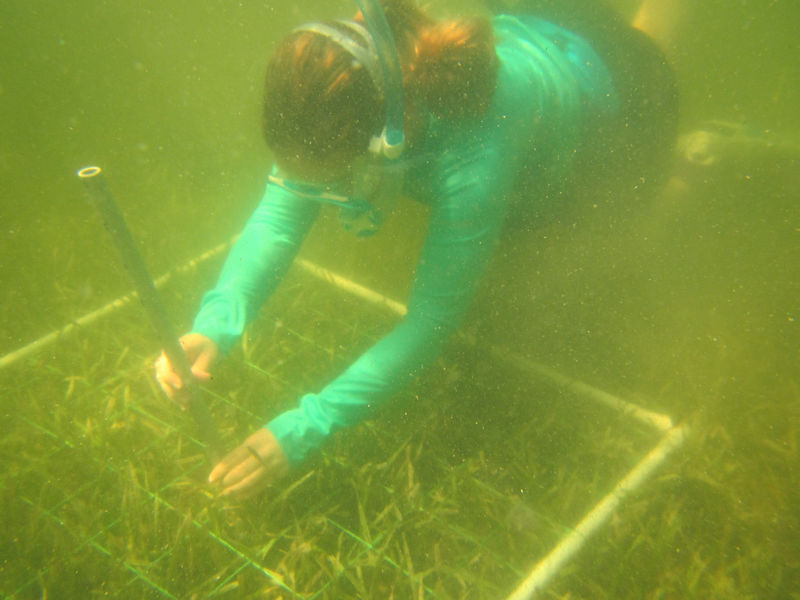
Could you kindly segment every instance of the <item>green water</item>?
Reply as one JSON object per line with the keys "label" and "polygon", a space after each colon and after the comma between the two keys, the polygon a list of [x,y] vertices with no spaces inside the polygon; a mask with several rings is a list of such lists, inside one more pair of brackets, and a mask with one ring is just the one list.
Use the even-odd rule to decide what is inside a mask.
{"label": "green water", "polygon": [[[159,400],[148,367],[158,349],[135,306],[5,368],[0,375],[3,457],[0,592],[9,597],[207,597],[285,597],[293,589],[305,597],[494,598],[505,596],[537,560],[658,441],[653,433],[523,376],[474,349],[451,348],[425,379],[388,408],[385,418],[336,438],[322,456],[286,484],[289,492],[238,508],[222,506],[204,493],[202,452],[184,435],[191,424]],[[689,423],[693,432],[687,443],[547,589],[544,598],[792,598],[800,587],[798,446],[800,442],[800,169],[800,62],[796,30],[800,7],[793,0],[702,1],[694,9],[670,48],[682,95],[681,131],[687,135],[722,120],[719,162],[706,167],[679,160],[670,189],[643,204],[590,207],[532,232],[506,246],[466,326],[554,368]],[[164,2],[10,2],[0,4],[0,284],[0,355],[6,355],[129,291],[130,285],[74,174],[87,164],[101,164],[152,273],[163,273],[236,234],[259,199],[270,157],[258,133],[260,92],[266,58],[277,40],[297,22],[350,12],[348,3]],[[393,319],[295,271],[252,330],[248,351],[238,350],[214,382],[214,408],[229,447],[307,390],[320,385],[390,327]],[[332,217],[317,224],[302,255],[399,300],[407,292],[426,214],[410,202],[379,238],[362,243],[344,238],[334,254],[325,242],[338,232]],[[166,286],[164,297],[177,326],[184,330],[220,266],[217,258]],[[632,16],[636,2],[618,1],[619,10]]]}

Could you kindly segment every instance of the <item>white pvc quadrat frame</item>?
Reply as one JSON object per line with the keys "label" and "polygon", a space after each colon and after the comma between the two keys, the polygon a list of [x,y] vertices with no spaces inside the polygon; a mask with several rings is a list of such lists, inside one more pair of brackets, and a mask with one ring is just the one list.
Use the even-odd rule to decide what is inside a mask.
{"label": "white pvc quadrat frame", "polygon": [[[527,600],[548,584],[564,564],[579,552],[591,536],[605,524],[626,497],[646,482],[673,452],[682,445],[688,433],[688,425],[675,425],[669,416],[653,412],[582,382],[570,378],[546,366],[500,348],[492,347],[488,351],[498,359],[505,361],[534,376],[545,379],[578,395],[602,404],[651,428],[660,435],[660,440],[616,486],[590,510],[574,528],[542,559],[532,569],[507,600]],[[48,334],[0,358],[0,369],[10,365],[129,304],[136,295],[134,292],[121,297],[59,329]],[[295,264],[309,274],[362,299],[383,307],[401,317],[406,314],[406,307],[400,303],[304,259],[296,259]],[[228,249],[233,241],[220,244],[180,267],[158,278],[155,283],[160,287],[176,273],[190,271],[200,264]]]}
{"label": "white pvc quadrat frame", "polygon": [[[682,424],[675,426],[669,416],[653,412],[582,382],[574,380],[546,366],[500,348],[492,347],[488,350],[493,356],[512,364],[521,370],[550,381],[579,395],[617,411],[655,430],[661,437],[656,446],[640,460],[638,464],[603,498],[582,519],[547,555],[536,564],[507,600],[528,600],[547,585],[565,563],[580,551],[592,534],[605,524],[626,497],[649,479],[674,450],[680,447],[686,438],[689,426]],[[365,300],[385,307],[399,316],[407,314],[404,305],[306,260],[298,259],[295,264],[312,275]]]}

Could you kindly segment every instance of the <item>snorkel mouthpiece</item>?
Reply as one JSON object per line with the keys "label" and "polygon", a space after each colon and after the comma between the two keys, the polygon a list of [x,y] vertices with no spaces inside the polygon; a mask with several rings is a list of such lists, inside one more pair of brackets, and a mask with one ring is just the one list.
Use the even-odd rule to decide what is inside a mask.
{"label": "snorkel mouthpiece", "polygon": [[398,158],[402,152],[404,144],[403,119],[403,103],[402,74],[395,42],[385,14],[379,0],[356,0],[367,27],[374,41],[379,61],[381,65],[386,95],[386,122],[382,136],[391,154],[397,154],[393,158]]}

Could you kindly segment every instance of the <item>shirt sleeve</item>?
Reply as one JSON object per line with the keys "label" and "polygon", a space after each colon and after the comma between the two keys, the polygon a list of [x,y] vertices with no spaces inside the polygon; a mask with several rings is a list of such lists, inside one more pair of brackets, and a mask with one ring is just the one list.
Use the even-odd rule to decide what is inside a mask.
{"label": "shirt sleeve", "polygon": [[297,464],[334,430],[353,424],[369,416],[381,402],[399,391],[438,355],[450,334],[458,327],[492,255],[505,215],[505,185],[501,182],[497,154],[475,143],[473,148],[441,158],[428,236],[416,272],[406,318],[387,335],[362,355],[343,373],[319,393],[304,395],[298,407],[282,414],[267,424],[292,464]]}
{"label": "shirt sleeve", "polygon": [[262,305],[279,284],[295,257],[302,242],[319,212],[318,204],[293,195],[279,186],[268,183],[262,200],[249,220],[227,258],[215,287],[204,295],[200,309],[195,319],[192,331],[206,336],[214,341],[223,353],[228,353],[242,334],[246,326],[256,315]]}

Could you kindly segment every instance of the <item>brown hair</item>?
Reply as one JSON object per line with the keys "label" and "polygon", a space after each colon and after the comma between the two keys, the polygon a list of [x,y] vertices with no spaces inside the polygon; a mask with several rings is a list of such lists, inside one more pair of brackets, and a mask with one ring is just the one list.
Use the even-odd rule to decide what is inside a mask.
{"label": "brown hair", "polygon": [[[263,130],[266,141],[279,158],[310,160],[328,166],[338,166],[346,163],[366,150],[371,136],[380,128],[383,116],[383,101],[365,68],[354,69],[352,56],[327,38],[308,31],[299,31],[291,34],[283,40],[272,56],[267,71],[263,110]],[[327,23],[334,28],[336,23]]]}
{"label": "brown hair", "polygon": [[[385,113],[384,101],[366,70],[356,63],[348,52],[327,37],[307,31],[293,32],[280,43],[269,63],[264,97],[263,128],[266,141],[279,158],[309,160],[324,166],[342,166],[366,151],[371,137],[380,131]],[[421,104],[440,118],[457,118],[480,115],[486,110],[495,87],[497,66],[491,24],[486,19],[464,19],[434,22],[410,0],[383,0],[384,10],[395,40],[403,71],[406,113],[413,118],[415,107]],[[335,23],[325,23],[333,27],[343,27]],[[359,13],[354,19],[364,22]]]}
{"label": "brown hair", "polygon": [[487,109],[495,89],[497,73],[497,61],[494,49],[494,39],[490,21],[483,19],[460,19],[439,22],[425,28],[419,33],[411,69],[422,97],[430,110],[438,116],[448,118],[479,116]]}

